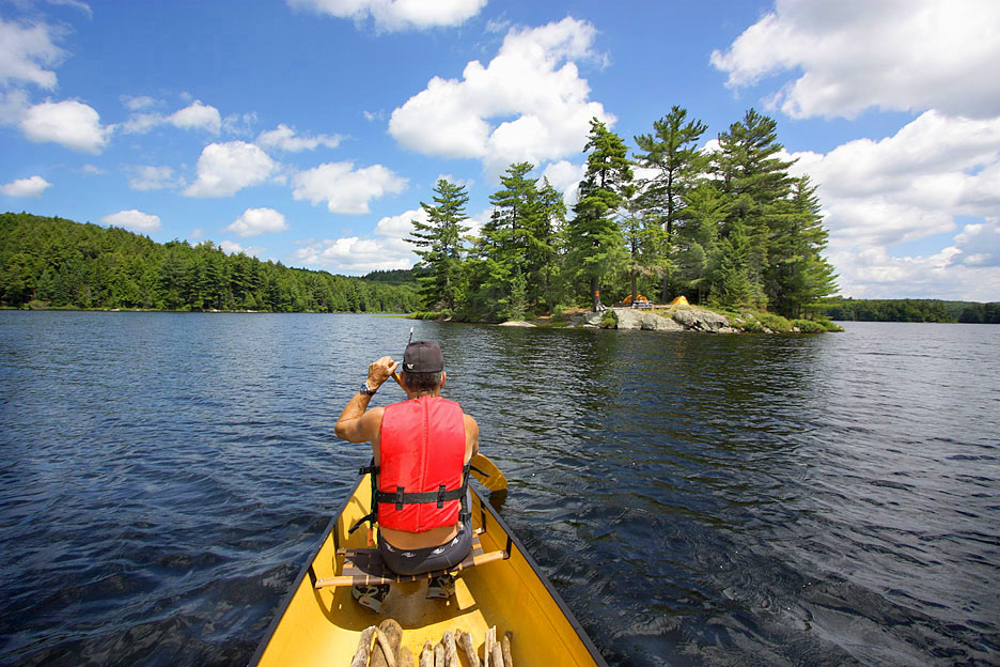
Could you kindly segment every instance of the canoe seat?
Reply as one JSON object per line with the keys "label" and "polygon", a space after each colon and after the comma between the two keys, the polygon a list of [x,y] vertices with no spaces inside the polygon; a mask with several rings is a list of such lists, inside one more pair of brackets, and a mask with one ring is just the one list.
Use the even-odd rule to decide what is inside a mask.
{"label": "canoe seat", "polygon": [[323,579],[317,579],[314,585],[316,589],[357,585],[372,585],[414,582],[446,574],[456,574],[460,571],[509,557],[506,551],[500,550],[485,553],[479,538],[479,531],[474,531],[472,539],[472,547],[468,556],[460,563],[449,569],[429,572],[416,575],[400,575],[390,570],[383,562],[378,549],[368,548],[338,548],[336,554],[344,558],[341,574]]}

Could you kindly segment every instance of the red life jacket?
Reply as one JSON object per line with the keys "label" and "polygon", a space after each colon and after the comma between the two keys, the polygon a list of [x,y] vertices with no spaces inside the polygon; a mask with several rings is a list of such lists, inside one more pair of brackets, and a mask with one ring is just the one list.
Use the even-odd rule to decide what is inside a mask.
{"label": "red life jacket", "polygon": [[376,498],[378,523],[384,527],[418,534],[439,527],[455,525],[459,520],[460,507],[464,505],[468,470],[465,464],[466,440],[464,416],[459,404],[439,397],[424,397],[385,406],[380,433],[380,457]]}

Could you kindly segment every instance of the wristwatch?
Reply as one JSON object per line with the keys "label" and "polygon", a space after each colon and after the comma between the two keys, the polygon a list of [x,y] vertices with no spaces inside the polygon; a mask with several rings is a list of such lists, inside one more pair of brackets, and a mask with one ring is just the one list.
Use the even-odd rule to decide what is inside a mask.
{"label": "wristwatch", "polygon": [[362,385],[359,391],[362,395],[371,396],[376,393],[377,389],[371,389],[368,385],[366,380]]}

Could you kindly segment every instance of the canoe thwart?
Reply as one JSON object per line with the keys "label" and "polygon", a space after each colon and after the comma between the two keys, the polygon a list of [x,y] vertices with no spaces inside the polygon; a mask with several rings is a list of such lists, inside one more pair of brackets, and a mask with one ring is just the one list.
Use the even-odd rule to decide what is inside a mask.
{"label": "canoe thwart", "polygon": [[468,556],[461,562],[452,568],[413,575],[400,575],[390,570],[384,563],[378,550],[373,548],[338,548],[336,554],[343,557],[343,566],[340,575],[319,579],[315,583],[315,589],[359,585],[394,584],[419,581],[446,574],[455,574],[469,568],[476,567],[492,562],[509,558],[509,552],[502,550],[485,552],[479,539],[478,533],[474,533],[472,539],[472,547]]}

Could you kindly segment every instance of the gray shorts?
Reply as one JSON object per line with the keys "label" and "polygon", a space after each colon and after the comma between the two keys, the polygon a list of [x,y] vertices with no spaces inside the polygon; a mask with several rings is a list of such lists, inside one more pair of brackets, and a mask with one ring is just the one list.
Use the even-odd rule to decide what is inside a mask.
{"label": "gray shorts", "polygon": [[470,519],[459,525],[459,533],[447,544],[418,549],[404,550],[392,547],[379,531],[378,546],[384,564],[399,575],[413,575],[448,569],[463,561],[471,551],[473,530]]}

